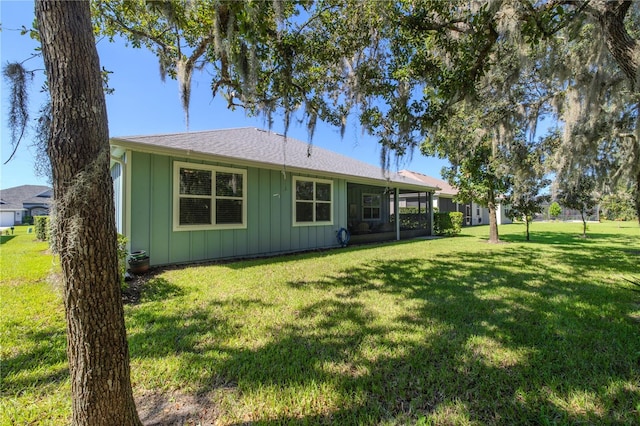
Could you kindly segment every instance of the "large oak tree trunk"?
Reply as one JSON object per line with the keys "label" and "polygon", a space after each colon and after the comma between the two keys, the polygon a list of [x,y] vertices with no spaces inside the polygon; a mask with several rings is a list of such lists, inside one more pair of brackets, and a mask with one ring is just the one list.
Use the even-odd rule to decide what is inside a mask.
{"label": "large oak tree trunk", "polygon": [[[638,222],[640,225],[640,167],[636,176],[635,189],[635,197],[634,201]],[[640,161],[640,159],[637,160]]]}
{"label": "large oak tree trunk", "polygon": [[637,71],[640,69],[640,43],[630,35],[625,24],[625,19],[629,12],[632,2],[627,0],[599,0],[591,4],[595,16],[598,20],[603,31],[608,49],[623,72],[631,85],[632,89],[637,90],[640,76]]}
{"label": "large oak tree trunk", "polygon": [[496,243],[500,242],[499,237],[498,231],[497,216],[497,211],[495,197],[493,191],[491,190],[488,195],[488,201],[487,205],[489,212],[489,243]]}
{"label": "large oak tree trunk", "polygon": [[38,0],[35,7],[51,99],[52,120],[47,150],[51,161],[55,201],[55,245],[60,256],[64,283],[64,297],[67,325],[68,356],[71,379],[73,425],[141,425],[136,410],[130,381],[129,356],[119,284],[112,182],[109,173],[109,146],[107,116],[98,56],[91,24],[89,3],[85,1],[54,1]]}
{"label": "large oak tree trunk", "polygon": [[[625,24],[625,19],[629,16],[632,1],[626,0],[619,0],[613,1],[599,0],[591,4],[592,13],[598,20],[605,36],[605,41],[608,49],[623,72],[632,89],[637,92],[640,86],[640,42],[632,37]],[[636,176],[634,200],[639,223],[640,225],[640,170]],[[635,162],[640,161],[640,156],[636,150]],[[640,169],[636,162],[635,169]],[[636,138],[636,144],[640,143]]]}

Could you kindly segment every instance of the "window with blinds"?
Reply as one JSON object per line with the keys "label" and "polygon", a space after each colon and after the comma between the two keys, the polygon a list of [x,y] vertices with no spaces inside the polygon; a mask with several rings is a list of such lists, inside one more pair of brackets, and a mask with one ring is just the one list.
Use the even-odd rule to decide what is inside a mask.
{"label": "window with blinds", "polygon": [[187,230],[227,228],[246,228],[246,170],[232,169],[197,164],[174,162],[174,230]]}
{"label": "window with blinds", "polygon": [[332,181],[298,177],[294,177],[294,221],[294,225],[300,226],[305,225],[327,225],[332,224],[332,185]]}

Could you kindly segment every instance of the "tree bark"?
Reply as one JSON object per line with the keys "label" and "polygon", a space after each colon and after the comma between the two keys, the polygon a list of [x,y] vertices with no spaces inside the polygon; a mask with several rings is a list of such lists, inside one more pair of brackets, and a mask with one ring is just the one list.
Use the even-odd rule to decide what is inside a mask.
{"label": "tree bark", "polygon": [[92,29],[89,3],[85,1],[55,1],[37,0],[35,8],[51,100],[52,119],[47,150],[52,166],[55,206],[54,243],[60,257],[64,283],[64,298],[67,328],[67,352],[71,379],[72,425],[141,425],[136,410],[130,381],[129,356],[119,283],[112,181],[109,172],[109,140],[106,107],[99,62]]}
{"label": "tree bark", "polygon": [[635,200],[634,198],[636,212],[639,225],[640,225],[640,167],[636,176],[635,189]]}
{"label": "tree bark", "polygon": [[632,90],[637,90],[639,81],[640,57],[640,43],[629,34],[625,26],[624,22],[632,3],[631,1],[625,0],[610,1],[600,0],[592,4],[593,12],[598,20],[603,31],[606,44],[608,49],[631,85]]}
{"label": "tree bark", "polygon": [[493,191],[489,191],[488,197],[488,201],[487,205],[489,212],[489,238],[488,243],[498,243],[500,242],[499,238],[497,220],[497,211],[495,197]]}
{"label": "tree bark", "polygon": [[[618,0],[614,1],[598,0],[591,5],[591,13],[598,21],[602,29],[607,47],[616,62],[623,72],[633,91],[637,92],[640,86],[640,42],[631,36],[625,25],[625,21],[632,5],[632,1],[626,0]],[[640,225],[640,173],[639,171],[635,181],[636,189],[634,200],[639,223]],[[636,154],[636,162],[640,160]]]}

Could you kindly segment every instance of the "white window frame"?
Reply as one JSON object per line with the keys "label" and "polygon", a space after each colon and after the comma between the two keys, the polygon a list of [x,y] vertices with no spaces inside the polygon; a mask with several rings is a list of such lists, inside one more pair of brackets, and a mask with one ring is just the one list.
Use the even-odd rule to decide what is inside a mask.
{"label": "white window frame", "polygon": [[[332,180],[314,178],[299,176],[293,176],[292,199],[292,221],[294,227],[307,226],[324,226],[333,225],[334,217],[334,188]],[[297,212],[297,202],[299,201],[309,202],[313,204],[313,220],[308,222],[296,222]],[[309,182],[313,182],[313,200],[309,201],[305,200],[296,200],[296,189],[298,181]],[[316,203],[324,203],[330,205],[330,221],[316,221]],[[326,201],[316,200],[316,183],[329,184],[331,197],[330,201]]]}
{"label": "white window frame", "polygon": [[[221,230],[226,229],[247,229],[247,170],[193,163],[174,161],[173,168],[173,231]],[[185,195],[181,197],[180,190],[180,168],[210,171],[212,180],[211,187],[211,196],[204,196],[211,199],[211,224],[206,224],[180,225],[180,198],[183,197],[193,198],[194,196]],[[215,216],[217,199],[242,199],[242,223],[226,224],[215,224],[216,220]],[[217,196],[215,187],[216,181],[215,176],[216,172],[239,174],[242,175],[242,197],[231,197]],[[203,196],[195,196],[201,199]]]}
{"label": "white window frame", "polygon": [[[361,200],[362,203],[361,208],[362,208],[361,213],[362,220],[366,221],[368,220],[372,221],[381,220],[382,214],[382,195],[378,193],[379,194],[373,193],[362,193]],[[378,206],[365,206],[364,201],[366,196],[373,197],[378,197],[379,201]],[[378,208],[379,213],[378,217],[365,217],[364,212],[365,208]],[[406,205],[406,200],[405,203]]]}

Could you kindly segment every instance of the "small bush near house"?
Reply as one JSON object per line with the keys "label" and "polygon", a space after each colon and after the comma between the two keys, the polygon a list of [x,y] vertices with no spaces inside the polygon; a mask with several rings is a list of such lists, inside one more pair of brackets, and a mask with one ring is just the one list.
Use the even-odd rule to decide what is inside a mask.
{"label": "small bush near house", "polygon": [[22,223],[24,224],[33,225],[34,221],[34,220],[33,216],[28,215],[24,215],[22,219]]}
{"label": "small bush near house", "polygon": [[462,229],[463,217],[463,213],[461,212],[450,212],[449,214],[451,225],[451,233],[452,235],[456,235],[460,233]]}
{"label": "small bush near house", "polygon": [[48,241],[49,231],[49,216],[34,216],[34,222],[36,238],[41,241]]}
{"label": "small bush near house", "polygon": [[443,213],[438,212],[433,214],[434,220],[434,233],[438,235],[444,235],[447,229],[451,228],[452,224],[451,223],[451,219],[448,213],[445,212]]}
{"label": "small bush near house", "polygon": [[462,229],[463,214],[460,212],[444,212],[442,213],[434,213],[434,232],[438,235],[456,235],[460,233]]}
{"label": "small bush near house", "polygon": [[120,275],[120,282],[122,290],[126,289],[125,275],[127,268],[127,262],[128,252],[126,247],[128,240],[125,235],[119,234],[117,236],[117,246],[118,264]]}

